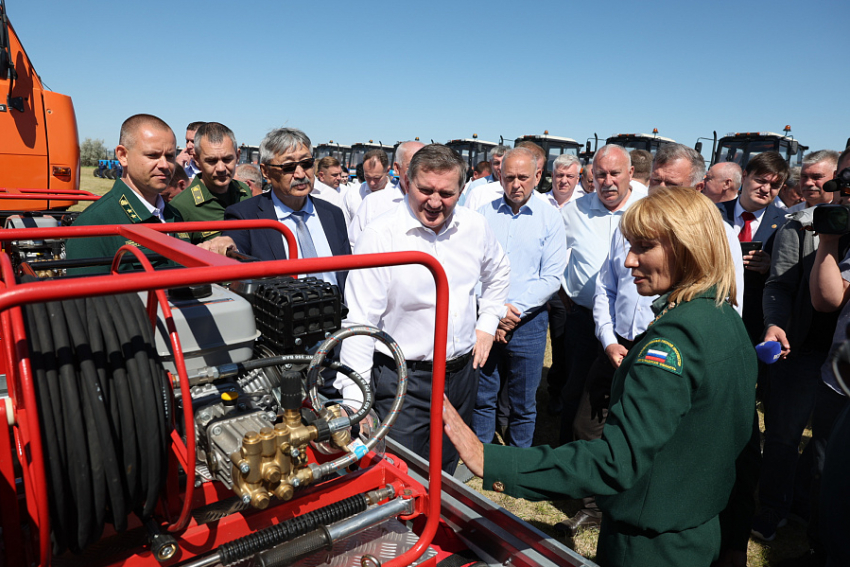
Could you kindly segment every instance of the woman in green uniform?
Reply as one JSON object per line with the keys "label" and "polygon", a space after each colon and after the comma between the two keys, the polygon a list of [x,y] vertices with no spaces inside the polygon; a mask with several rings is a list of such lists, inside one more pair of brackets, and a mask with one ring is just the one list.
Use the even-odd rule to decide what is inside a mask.
{"label": "woman in green uniform", "polygon": [[554,449],[548,446],[523,449],[481,444],[445,401],[445,431],[472,472],[484,478],[484,487],[534,501],[595,495],[604,515],[599,538],[597,560],[602,566],[709,566],[721,550],[718,515],[726,505],[735,480],[735,460],[751,436],[757,366],[756,357],[741,319],[726,299],[735,297],[734,268],[719,212],[709,199],[690,188],[658,188],[627,210],[621,221],[622,232],[632,247],[626,260],[640,295],[661,295],[652,305],[657,318],[638,340],[614,375],[608,419],[601,439],[575,442]]}

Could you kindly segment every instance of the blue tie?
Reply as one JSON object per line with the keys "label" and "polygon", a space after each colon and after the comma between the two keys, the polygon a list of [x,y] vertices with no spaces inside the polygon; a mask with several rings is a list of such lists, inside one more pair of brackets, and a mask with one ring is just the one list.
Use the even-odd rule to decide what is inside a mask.
{"label": "blue tie", "polygon": [[315,258],[317,255],[312,238],[305,222],[306,211],[301,210],[292,212],[291,216],[296,224],[296,235],[300,248],[300,258]]}

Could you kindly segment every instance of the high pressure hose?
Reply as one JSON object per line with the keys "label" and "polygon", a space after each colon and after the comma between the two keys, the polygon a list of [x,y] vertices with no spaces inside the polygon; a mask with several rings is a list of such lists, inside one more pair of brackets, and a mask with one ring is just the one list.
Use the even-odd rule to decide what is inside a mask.
{"label": "high pressure hose", "polygon": [[141,301],[136,294],[116,296],[102,296],[25,306],[24,311],[43,442],[46,449],[46,469],[54,553],[61,554],[67,549],[79,552],[99,538],[107,521],[118,531],[126,530],[130,512],[145,520],[151,516],[163,487],[167,468],[167,449],[171,426],[172,399],[167,377],[154,350],[152,331]]}
{"label": "high pressure hose", "polygon": [[[407,387],[407,366],[402,352],[398,344],[386,333],[375,327],[367,325],[357,325],[340,329],[331,335],[320,345],[307,369],[307,385],[309,397],[314,409],[321,406],[318,396],[317,381],[320,369],[324,364],[325,357],[344,339],[358,335],[376,338],[385,344],[391,352],[397,368],[398,383],[395,398],[388,414],[375,433],[366,443],[366,450],[371,451],[377,443],[385,437],[394,423],[403,404]],[[352,451],[335,460],[319,465],[311,465],[314,477],[317,480],[337,471],[343,470],[361,458]],[[344,416],[333,420],[328,424],[331,432],[347,427],[362,420],[369,411],[366,404],[372,405],[372,396],[370,388],[364,392],[364,404],[352,417]],[[356,374],[351,368],[344,367],[348,375]]]}

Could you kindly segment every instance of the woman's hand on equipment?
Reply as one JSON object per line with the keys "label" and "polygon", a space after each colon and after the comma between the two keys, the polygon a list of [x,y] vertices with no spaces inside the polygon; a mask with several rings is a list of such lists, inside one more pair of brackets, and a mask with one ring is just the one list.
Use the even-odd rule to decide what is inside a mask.
{"label": "woman's hand on equipment", "polygon": [[464,463],[472,473],[483,478],[484,456],[483,445],[472,430],[467,426],[444,394],[443,405],[443,411],[444,431],[455,447]]}

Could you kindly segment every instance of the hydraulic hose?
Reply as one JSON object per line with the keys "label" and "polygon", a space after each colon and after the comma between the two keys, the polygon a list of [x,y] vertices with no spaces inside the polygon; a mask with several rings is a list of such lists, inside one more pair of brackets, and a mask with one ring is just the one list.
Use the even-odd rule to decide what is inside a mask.
{"label": "hydraulic hose", "polygon": [[99,538],[107,521],[118,531],[126,530],[129,513],[134,512],[144,520],[151,516],[164,483],[170,427],[171,393],[167,378],[152,346],[152,333],[141,302],[138,295],[106,296],[30,305],[24,311],[44,446],[46,450],[46,473],[50,479],[48,497],[55,555],[69,549],[77,553]]}
{"label": "hydraulic hose", "polygon": [[[344,339],[357,335],[372,337],[382,341],[389,349],[396,364],[398,380],[396,395],[388,414],[375,433],[366,443],[366,449],[371,451],[377,443],[385,437],[394,423],[403,404],[407,387],[407,366],[402,352],[398,344],[386,333],[375,327],[366,325],[357,325],[340,329],[328,337],[318,348],[307,370],[307,382],[309,397],[314,408],[320,407],[317,388],[317,379],[320,367],[323,366],[325,357]],[[310,465],[316,480],[336,471],[343,470],[360,458],[353,452],[344,455],[336,460],[319,465]],[[347,421],[356,423],[362,420],[369,411],[365,404],[372,405],[371,389],[367,388],[364,394],[364,405],[352,416],[338,418],[330,424],[331,432],[345,426]],[[354,370],[344,367],[355,375]],[[338,425],[333,422],[341,422]]]}
{"label": "hydraulic hose", "polygon": [[221,545],[212,553],[182,565],[182,567],[209,567],[215,565],[229,566],[280,544],[294,539],[316,529],[320,526],[332,524],[365,511],[368,505],[393,496],[395,492],[389,484],[386,488],[356,495],[299,516],[265,528],[243,537]]}

